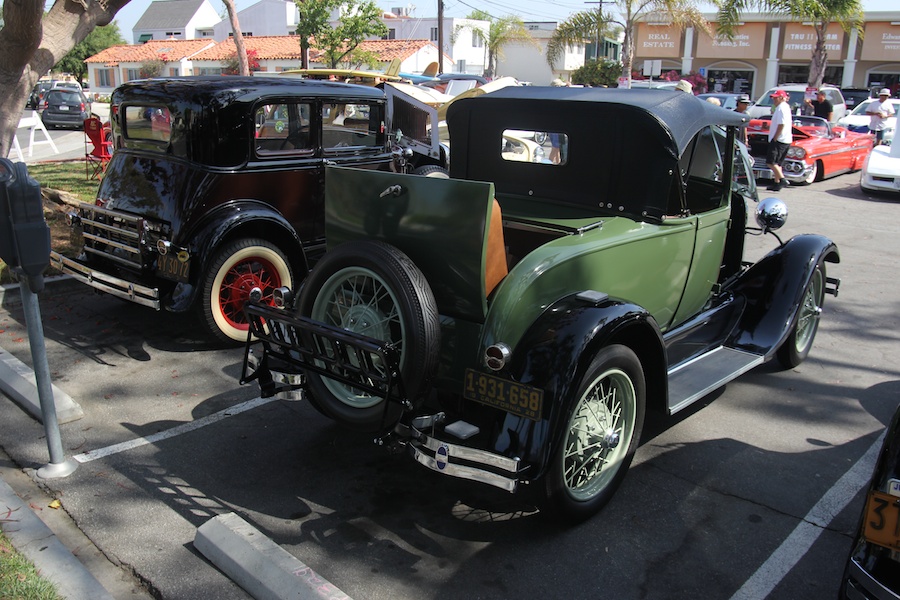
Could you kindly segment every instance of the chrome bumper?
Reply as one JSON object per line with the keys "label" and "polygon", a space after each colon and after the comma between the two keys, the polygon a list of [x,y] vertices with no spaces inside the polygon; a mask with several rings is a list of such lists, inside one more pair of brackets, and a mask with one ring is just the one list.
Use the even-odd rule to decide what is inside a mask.
{"label": "chrome bumper", "polygon": [[78,262],[51,251],[50,256],[50,265],[58,270],[91,287],[117,297],[158,310],[160,309],[159,293],[158,289],[144,286],[115,277],[92,269]]}
{"label": "chrome bumper", "polygon": [[[813,167],[801,161],[786,160],[782,168],[785,179],[791,182],[804,182],[811,172]],[[764,159],[756,159],[753,169],[755,179],[773,179],[774,175],[771,169],[765,164]]]}
{"label": "chrome bumper", "polygon": [[842,584],[844,597],[850,600],[896,600],[900,599],[898,595],[883,585],[859,565],[857,561],[851,558],[848,564],[847,574],[848,578]]}
{"label": "chrome bumper", "polygon": [[[475,448],[446,442],[429,435],[413,425],[398,423],[387,439],[375,441],[383,443],[392,442],[407,446],[414,460],[429,469],[441,474],[486,484],[513,493],[517,490],[521,468],[521,464],[519,458],[511,458]],[[276,371],[269,369],[272,380],[284,387],[274,395],[278,398],[287,401],[296,401],[305,399],[305,375],[301,373],[289,373]],[[248,367],[252,372],[259,368],[260,358],[250,350],[247,354]],[[442,416],[421,418],[431,423],[442,422]]]}

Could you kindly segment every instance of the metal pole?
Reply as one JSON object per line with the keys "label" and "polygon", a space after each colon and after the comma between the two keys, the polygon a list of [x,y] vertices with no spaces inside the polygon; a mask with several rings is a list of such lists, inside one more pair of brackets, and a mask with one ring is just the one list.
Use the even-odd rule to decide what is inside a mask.
{"label": "metal pole", "polygon": [[46,479],[66,477],[76,470],[78,464],[73,460],[66,460],[62,446],[52,388],[40,311],[37,296],[31,287],[30,278],[20,272],[21,290],[24,312],[37,388],[51,463],[37,470],[37,476]]}

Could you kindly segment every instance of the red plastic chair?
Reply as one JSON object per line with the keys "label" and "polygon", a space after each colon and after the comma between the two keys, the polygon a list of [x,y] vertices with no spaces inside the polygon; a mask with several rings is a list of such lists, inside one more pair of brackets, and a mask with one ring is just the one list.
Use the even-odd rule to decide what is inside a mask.
{"label": "red plastic chair", "polygon": [[[101,179],[111,158],[113,144],[110,138],[108,127],[104,127],[99,118],[91,117],[84,121],[85,143],[86,178],[91,179]],[[92,147],[88,150],[88,142]]]}

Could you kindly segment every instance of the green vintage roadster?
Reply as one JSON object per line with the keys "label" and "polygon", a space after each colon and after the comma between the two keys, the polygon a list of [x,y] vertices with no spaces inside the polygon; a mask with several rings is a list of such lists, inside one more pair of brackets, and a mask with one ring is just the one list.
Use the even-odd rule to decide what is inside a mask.
{"label": "green vintage roadster", "polygon": [[[782,242],[755,265],[743,261],[744,235],[777,230],[787,216],[784,204],[772,198],[757,205],[751,158],[734,137],[742,116],[677,92],[562,88],[512,87],[452,104],[447,116],[453,151],[448,179],[331,166],[326,175],[326,255],[310,272],[298,294],[279,289],[277,308],[250,301],[246,308],[250,329],[242,382],[257,380],[264,395],[300,394],[325,415],[349,427],[374,433],[380,441],[402,446],[423,466],[447,475],[478,481],[511,492],[532,491],[547,512],[578,522],[597,512],[612,496],[636,452],[646,409],[675,413],[772,357],[789,368],[803,361],[812,347],[826,292],[836,294],[840,281],[826,276],[825,262],[839,262],[837,246],[823,236],[801,235]],[[546,132],[549,161],[536,162],[511,159],[502,140],[512,132]],[[747,228],[748,207],[756,210],[759,229]]]}

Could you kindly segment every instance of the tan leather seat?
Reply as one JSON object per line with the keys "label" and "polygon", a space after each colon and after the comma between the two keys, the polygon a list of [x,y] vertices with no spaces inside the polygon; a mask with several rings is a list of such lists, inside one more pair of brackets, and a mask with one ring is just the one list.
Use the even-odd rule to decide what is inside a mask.
{"label": "tan leather seat", "polygon": [[498,201],[494,198],[489,228],[487,235],[487,249],[485,263],[485,295],[489,296],[494,289],[508,273],[508,268],[502,221],[501,209]]}

